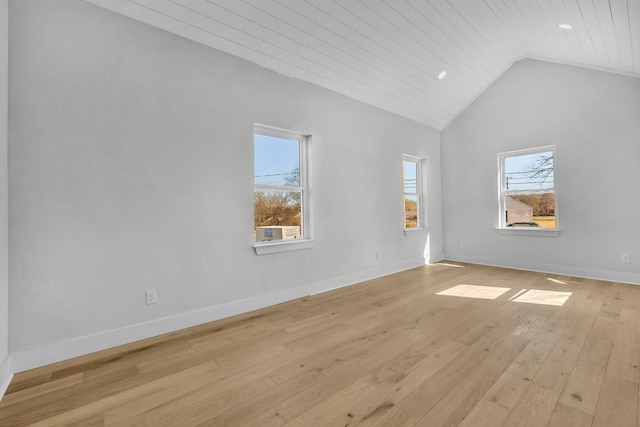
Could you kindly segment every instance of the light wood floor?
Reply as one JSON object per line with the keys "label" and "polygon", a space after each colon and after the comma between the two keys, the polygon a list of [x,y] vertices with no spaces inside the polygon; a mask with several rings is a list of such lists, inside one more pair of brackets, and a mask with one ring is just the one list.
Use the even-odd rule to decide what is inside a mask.
{"label": "light wood floor", "polygon": [[453,263],[439,263],[333,291],[16,375],[0,407],[0,426],[56,426],[171,425],[262,426],[442,426],[639,426],[640,338],[640,286]]}

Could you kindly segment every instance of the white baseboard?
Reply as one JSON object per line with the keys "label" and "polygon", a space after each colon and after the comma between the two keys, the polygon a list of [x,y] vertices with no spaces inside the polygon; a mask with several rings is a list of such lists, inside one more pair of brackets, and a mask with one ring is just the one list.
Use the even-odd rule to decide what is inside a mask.
{"label": "white baseboard", "polygon": [[640,274],[596,269],[587,269],[578,267],[521,261],[508,260],[474,256],[447,256],[444,256],[447,260],[507,268],[570,276],[623,283],[640,285]]}
{"label": "white baseboard", "polygon": [[425,265],[425,259],[417,259],[324,280],[301,286],[207,308],[125,327],[65,341],[39,348],[16,352],[10,355],[11,361],[10,372],[16,373],[133,342],[236,315],[303,297],[331,290]]}
{"label": "white baseboard", "polygon": [[446,258],[445,259],[444,253],[437,253],[435,254],[430,254],[429,259],[429,263],[434,263],[445,260]]}
{"label": "white baseboard", "polygon": [[418,260],[408,261],[388,266],[384,266],[338,277],[324,280],[313,283],[311,287],[312,291],[310,295],[329,291],[343,287],[359,283],[365,281],[418,267],[425,265],[425,260],[423,258]]}
{"label": "white baseboard", "polygon": [[11,367],[11,355],[7,355],[0,365],[0,399],[1,401],[8,388],[13,377],[13,373]]}

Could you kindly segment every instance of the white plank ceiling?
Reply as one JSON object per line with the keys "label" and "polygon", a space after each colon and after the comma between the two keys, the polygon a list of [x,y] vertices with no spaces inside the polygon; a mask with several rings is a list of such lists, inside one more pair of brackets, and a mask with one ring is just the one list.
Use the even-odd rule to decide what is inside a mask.
{"label": "white plank ceiling", "polygon": [[[640,0],[88,0],[95,4],[253,62],[282,74],[304,80],[441,130],[516,61],[523,58],[533,58],[575,65],[640,77]],[[572,31],[558,28],[559,23],[572,24]],[[448,72],[444,80],[437,79],[442,70]]]}

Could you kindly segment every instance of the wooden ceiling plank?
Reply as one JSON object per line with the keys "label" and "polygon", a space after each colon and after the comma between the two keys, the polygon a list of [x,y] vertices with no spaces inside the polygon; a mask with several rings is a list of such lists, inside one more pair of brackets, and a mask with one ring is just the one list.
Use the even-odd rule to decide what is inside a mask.
{"label": "wooden ceiling plank", "polygon": [[[474,33],[469,33],[467,37],[472,40],[478,40],[478,50],[484,50],[484,54],[491,59],[494,64],[497,62],[505,64],[512,62],[514,57],[519,57],[524,56],[524,52],[520,47],[518,42],[500,22],[484,1],[448,0],[448,2],[465,23],[462,28],[468,27],[473,29]],[[488,49],[495,53],[492,55],[485,51]]]}
{"label": "wooden ceiling plank", "polygon": [[[429,60],[433,53],[428,51],[415,40],[410,37],[400,28],[374,11],[368,6],[364,4],[347,2],[341,5],[346,9],[350,11],[352,14],[361,18],[361,25],[368,27],[374,30],[372,36],[376,38],[380,44],[399,53],[399,54],[412,62],[412,64],[425,72],[426,74],[436,76],[442,71],[442,68],[436,66]],[[474,86],[474,81],[462,81],[458,84],[465,86],[468,90]],[[443,67],[456,68],[443,58]]]}
{"label": "wooden ceiling plank", "polygon": [[[614,30],[620,54],[621,68],[627,72],[634,72],[634,54],[631,36],[631,32],[629,14],[629,0],[610,0],[610,6]],[[638,53],[640,53],[640,48],[636,48]],[[639,3],[635,0],[635,4]]]}
{"label": "wooden ceiling plank", "polygon": [[620,52],[614,26],[612,13],[609,1],[594,0],[593,3],[597,21],[599,26],[599,31],[603,39],[608,59],[610,63],[610,67],[616,69],[621,69],[621,61]]}
{"label": "wooden ceiling plank", "polygon": [[597,12],[592,1],[590,0],[585,0],[577,2],[584,25],[586,30],[589,34],[589,39],[592,43],[593,49],[598,60],[597,65],[601,67],[610,68],[613,66],[612,65],[604,38],[601,32],[601,29]]}
{"label": "wooden ceiling plank", "polygon": [[[430,75],[435,78],[444,68],[449,71],[459,69],[466,64],[450,52],[454,49],[447,49],[435,42],[433,38],[425,37],[425,34],[398,9],[393,9],[386,12],[379,0],[367,1],[368,6],[382,17],[394,28],[401,32],[403,38],[406,38],[411,43],[416,54],[430,58],[430,62],[434,64],[440,61],[445,64]],[[478,88],[483,86],[482,80],[478,77],[466,74],[453,81],[456,85],[462,86],[458,89],[461,94]],[[398,2],[393,4],[395,8],[404,3]]]}
{"label": "wooden ceiling plank", "polygon": [[571,24],[574,28],[568,32],[576,33],[574,35],[580,42],[583,53],[583,59],[575,62],[579,63],[585,63],[597,67],[605,67],[606,63],[605,58],[600,57],[597,52],[592,33],[589,29],[580,6],[580,2],[576,0],[565,0],[564,4],[567,14],[567,23]]}
{"label": "wooden ceiling plank", "polygon": [[629,19],[631,51],[633,58],[634,70],[632,71],[640,76],[640,2],[636,1],[628,2]]}
{"label": "wooden ceiling plank", "polygon": [[530,15],[520,2],[515,2],[511,0],[494,0],[494,3],[501,13],[503,25],[508,25],[514,29],[514,32],[518,33],[526,46],[527,55],[538,57],[545,57],[545,48],[541,41],[535,36],[536,30],[535,24],[531,22],[531,18],[527,19],[527,15]]}
{"label": "wooden ceiling plank", "polygon": [[532,14],[536,16],[537,26],[537,30],[536,37],[543,39],[547,49],[549,57],[557,60],[562,58],[574,49],[574,46],[566,32],[558,27],[559,23],[568,21],[558,17],[557,13],[551,6],[548,0],[536,0],[529,5],[532,11]]}
{"label": "wooden ceiling plank", "polygon": [[[455,63],[449,70],[455,70],[459,73],[468,70],[470,71],[469,79],[478,83],[476,90],[485,85],[487,80],[491,78],[493,62],[496,60],[495,56],[481,53],[488,49],[481,49],[470,40],[461,29],[465,27],[465,23],[459,21],[459,16],[454,9],[447,3],[448,9],[444,12],[434,7],[428,2],[411,0],[406,2],[397,2],[397,8],[406,20],[412,22],[416,36],[427,40],[431,39],[433,48],[437,51],[439,57],[454,57]],[[478,38],[476,34],[474,38]]]}
{"label": "wooden ceiling plank", "polygon": [[[442,103],[447,104],[451,102],[451,98],[465,99],[463,90],[453,94],[446,92],[440,87],[429,85],[424,77],[424,68],[410,61],[396,52],[384,46],[361,31],[354,29],[354,23],[360,18],[343,10],[329,8],[329,13],[321,19],[323,26],[346,40],[355,41],[358,47],[353,48],[366,50],[377,63],[376,68],[383,68],[396,79],[402,81],[409,91],[414,92],[428,91],[430,95]],[[296,0],[284,3],[293,8],[303,7],[304,9],[295,9],[300,13],[311,15],[318,12],[317,8],[314,12],[315,6]]]}
{"label": "wooden ceiling plank", "polygon": [[[359,6],[349,3],[348,5],[344,4],[339,5],[342,9],[341,19],[349,19],[352,27],[358,27],[358,31],[367,32],[375,43],[387,52],[387,56],[392,55],[400,64],[404,63],[412,68],[405,74],[416,75],[436,76],[442,70],[429,63],[427,57],[417,54],[409,45],[414,44],[388,23],[382,20],[368,9],[364,10]],[[453,92],[449,92],[450,96],[466,98],[465,93],[468,89],[456,87],[452,87]],[[332,14],[340,13],[340,11],[334,11]]]}

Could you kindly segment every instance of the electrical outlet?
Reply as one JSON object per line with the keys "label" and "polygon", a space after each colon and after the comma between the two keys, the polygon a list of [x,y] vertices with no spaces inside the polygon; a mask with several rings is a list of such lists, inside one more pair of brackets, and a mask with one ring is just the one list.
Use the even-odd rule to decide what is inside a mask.
{"label": "electrical outlet", "polygon": [[158,300],[157,294],[157,290],[156,289],[152,289],[150,290],[146,290],[145,293],[146,299],[146,303],[147,305],[156,304]]}
{"label": "electrical outlet", "polygon": [[625,264],[629,264],[631,263],[630,254],[626,253],[622,253],[624,254],[621,254],[621,262]]}

